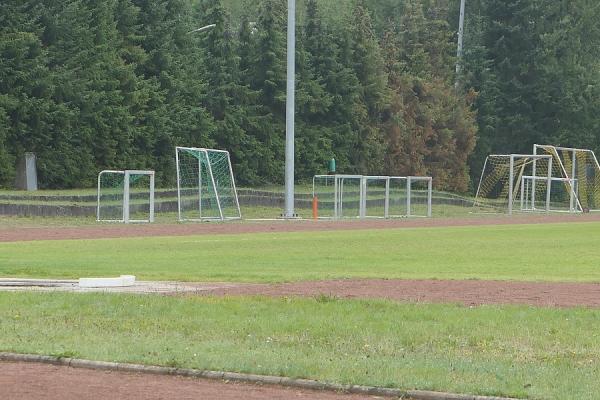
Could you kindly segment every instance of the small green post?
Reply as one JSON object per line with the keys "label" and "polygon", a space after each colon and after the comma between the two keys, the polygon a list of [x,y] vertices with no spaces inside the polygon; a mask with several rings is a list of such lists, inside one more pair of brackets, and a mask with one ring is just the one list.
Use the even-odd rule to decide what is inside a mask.
{"label": "small green post", "polygon": [[329,162],[329,173],[331,174],[335,174],[336,170],[336,162],[335,158],[332,158]]}

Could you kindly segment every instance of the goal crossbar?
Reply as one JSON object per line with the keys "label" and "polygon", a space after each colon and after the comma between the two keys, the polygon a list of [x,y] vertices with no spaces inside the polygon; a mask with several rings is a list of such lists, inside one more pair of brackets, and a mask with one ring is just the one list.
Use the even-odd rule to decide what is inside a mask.
{"label": "goal crossbar", "polygon": [[[103,170],[98,174],[97,185],[97,210],[96,214],[98,222],[111,222],[134,223],[154,222],[155,205],[154,204],[155,180],[155,171],[149,170]],[[122,212],[119,218],[104,218],[102,214],[102,178],[109,174],[121,176],[123,180],[122,187]],[[131,185],[135,181],[131,178],[131,177],[149,176],[148,195],[148,219],[137,219],[131,218]]]}
{"label": "goal crossbar", "polygon": [[[534,144],[534,154],[538,154],[539,151],[544,151],[552,156],[559,168],[559,173],[562,177],[567,179],[565,182],[569,189],[570,195],[570,209],[577,212],[590,211],[600,211],[600,165],[596,156],[593,150],[570,147]],[[578,182],[578,187],[573,186],[573,182]]]}
{"label": "goal crossbar", "polygon": [[[317,190],[318,183],[325,182],[325,186],[331,187],[327,193],[333,204],[332,215],[328,217],[320,217],[338,219],[348,217],[346,211],[349,203],[355,213],[350,217],[363,218],[376,218],[415,217],[419,216],[432,217],[432,178],[420,176],[392,176],[370,175],[350,175],[338,174],[336,175],[314,175],[313,180],[313,198],[317,198],[319,194]],[[414,184],[423,183],[427,187],[421,190],[426,192],[426,210],[422,213],[413,212],[413,198]],[[397,190],[398,184],[402,185],[402,196],[404,196],[405,212],[401,213],[393,213],[390,201],[392,191]],[[369,198],[369,189],[371,185],[378,187],[379,194],[375,200]],[[369,211],[373,209],[379,209],[379,216]],[[353,188],[358,193],[350,193],[348,187]],[[347,200],[349,196],[353,200]]]}
{"label": "goal crossbar", "polygon": [[[177,194],[178,204],[178,220],[183,221],[229,220],[241,219],[241,212],[229,152],[225,150],[178,146],[175,148],[176,158]],[[191,217],[187,215],[186,208],[189,203],[184,197],[184,179],[187,189],[192,189],[197,197],[192,210],[195,215]],[[189,166],[189,171],[182,171],[182,153],[188,154],[195,158],[194,165]],[[208,206],[215,202],[217,215],[208,215],[205,211]],[[213,155],[218,155],[218,161],[215,161]],[[214,170],[218,163],[219,171]],[[203,176],[210,181],[205,182]],[[186,173],[192,176],[184,176]],[[202,191],[206,188],[206,193]]]}
{"label": "goal crossbar", "polygon": [[[526,167],[531,166],[533,171],[533,175],[546,182],[545,205],[544,210],[550,211],[551,184],[552,182],[552,155],[525,154],[515,153],[513,154],[492,154],[487,157],[484,164],[478,187],[473,205],[475,207],[482,202],[482,198],[486,195],[483,191],[488,164],[492,159],[502,159],[506,160],[501,172],[492,171],[492,178],[500,179],[500,175],[508,172],[507,180],[509,185],[501,191],[507,196],[507,208],[508,214],[513,214],[513,209],[514,201],[520,189],[522,190],[522,178]],[[536,163],[543,160],[547,165],[545,176],[536,176]],[[532,188],[531,198],[535,205],[535,188]],[[532,182],[537,182],[537,179]],[[516,182],[518,183],[515,187]]]}

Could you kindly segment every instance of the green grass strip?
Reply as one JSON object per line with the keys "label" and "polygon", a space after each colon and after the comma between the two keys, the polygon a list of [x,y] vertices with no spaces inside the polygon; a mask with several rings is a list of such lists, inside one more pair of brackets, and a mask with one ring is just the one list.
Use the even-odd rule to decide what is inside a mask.
{"label": "green grass strip", "polygon": [[600,223],[519,225],[318,232],[131,238],[87,240],[0,243],[0,277],[19,277],[76,278],[86,276],[112,276],[122,274],[133,274],[144,280],[223,281],[268,282],[349,278],[462,279],[485,279],[538,281],[600,281],[600,255],[597,251]]}
{"label": "green grass strip", "polygon": [[490,395],[562,399],[566,398],[595,399],[600,388],[600,336],[597,332],[600,310],[572,309],[564,310],[509,306],[465,307],[454,305],[401,304],[383,301],[344,301],[326,297],[303,299],[180,297],[85,294],[0,293],[0,351],[79,357],[89,359],[300,377],[347,384],[360,384]]}

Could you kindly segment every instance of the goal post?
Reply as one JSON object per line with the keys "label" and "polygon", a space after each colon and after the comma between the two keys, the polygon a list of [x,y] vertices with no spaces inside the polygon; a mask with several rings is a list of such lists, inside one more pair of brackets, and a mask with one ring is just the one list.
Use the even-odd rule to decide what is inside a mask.
{"label": "goal post", "polygon": [[155,172],[147,170],[104,170],[99,173],[97,183],[97,209],[96,216],[98,222],[110,222],[133,223],[154,222],[154,206]]}
{"label": "goal post", "polygon": [[383,218],[381,219],[408,217],[432,217],[432,178],[412,176],[408,177],[390,176],[336,175],[315,175],[313,179],[313,199],[317,200],[319,218],[339,219],[346,218]]}
{"label": "goal post", "polygon": [[[474,209],[481,212],[504,212],[512,215],[516,208],[520,211],[551,211],[553,174],[552,157],[548,155],[520,154],[493,154],[486,158],[473,205]],[[533,206],[530,210],[525,207],[525,199]],[[523,207],[514,207],[517,200]],[[540,209],[535,205],[541,204]],[[525,189],[529,193],[523,193]]]}
{"label": "goal post", "polygon": [[[522,176],[520,184],[521,184],[519,199],[520,211],[534,211],[542,209],[544,200],[547,205],[548,211],[559,212],[574,212],[572,200],[572,196],[569,195],[571,188],[576,192],[578,185],[577,179],[573,180],[566,178],[551,177],[550,181],[547,177],[531,176]],[[540,199],[535,197],[536,189],[538,192],[541,187],[543,191],[547,188],[550,199]],[[551,183],[550,188],[547,187],[548,182]],[[569,189],[568,193],[565,188]]]}
{"label": "goal post", "polygon": [[534,144],[534,154],[539,154],[550,155],[553,159],[554,164],[553,171],[553,176],[557,178],[562,178],[565,188],[569,193],[569,208],[571,212],[596,211],[600,211],[600,165],[596,156],[593,150],[559,146]]}
{"label": "goal post", "polygon": [[241,219],[241,212],[229,152],[224,150],[188,147],[176,147],[177,190],[178,208],[178,220],[183,221],[229,220]]}

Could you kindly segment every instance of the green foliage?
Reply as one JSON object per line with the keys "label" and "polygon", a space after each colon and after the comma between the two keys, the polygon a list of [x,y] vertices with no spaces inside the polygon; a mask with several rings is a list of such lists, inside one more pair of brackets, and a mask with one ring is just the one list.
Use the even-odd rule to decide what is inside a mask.
{"label": "green foliage", "polygon": [[531,152],[533,143],[550,143],[558,145],[600,149],[598,130],[600,119],[595,111],[600,103],[600,64],[597,59],[600,52],[600,36],[597,22],[600,15],[600,9],[596,3],[588,1],[522,0],[499,1],[481,0],[473,3],[467,16],[466,55],[467,84],[480,93],[475,105],[479,113],[480,139],[472,161],[472,166],[481,166],[488,152]]}
{"label": "green foliage", "polygon": [[[600,8],[588,0],[474,0],[467,5],[463,75],[455,77],[455,38],[458,0],[343,0],[299,0],[297,38],[296,175],[300,181],[326,171],[326,161],[335,156],[341,173],[431,174],[437,187],[461,192],[472,188],[486,155],[492,152],[530,152],[532,143],[541,142],[599,149],[600,109],[600,29],[597,24]],[[43,2],[6,0],[0,10],[0,186],[11,187],[16,161],[25,151],[37,152],[41,188],[91,187],[99,169],[143,168],[156,170],[159,186],[174,186],[173,145],[216,147],[230,150],[236,176],[240,184],[281,183],[284,165],[286,54],[286,0],[237,1],[227,0],[80,0]],[[188,33],[207,24],[217,25],[209,31]]]}
{"label": "green foliage", "polygon": [[469,176],[467,166],[467,158],[475,146],[475,117],[467,97],[455,91],[446,65],[453,64],[450,29],[446,21],[447,10],[441,7],[429,8],[427,18],[421,4],[416,1],[406,1],[405,13],[400,20],[398,32],[393,25],[385,35],[383,43],[390,95],[388,114],[384,127],[387,135],[386,172],[392,175],[434,175],[435,186],[464,193],[469,187]]}

